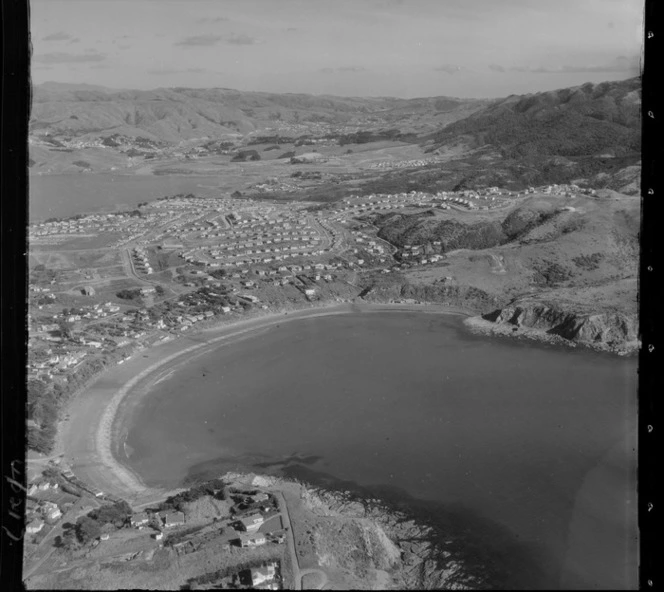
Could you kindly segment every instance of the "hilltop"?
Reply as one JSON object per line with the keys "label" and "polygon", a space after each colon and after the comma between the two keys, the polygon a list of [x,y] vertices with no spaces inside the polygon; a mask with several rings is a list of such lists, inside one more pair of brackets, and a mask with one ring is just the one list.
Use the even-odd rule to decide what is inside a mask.
{"label": "hilltop", "polygon": [[[573,182],[577,179],[592,179],[589,183],[631,193],[635,189],[639,172],[635,167],[640,164],[641,120],[641,82],[637,77],[628,80],[596,84],[588,83],[575,87],[521,96],[513,95],[495,102],[459,121],[455,122],[433,134],[429,139],[433,148],[438,150],[462,143],[483,154],[488,162],[499,164],[502,170],[512,177],[532,184]],[[471,175],[465,180],[467,184],[478,181],[478,175]]]}

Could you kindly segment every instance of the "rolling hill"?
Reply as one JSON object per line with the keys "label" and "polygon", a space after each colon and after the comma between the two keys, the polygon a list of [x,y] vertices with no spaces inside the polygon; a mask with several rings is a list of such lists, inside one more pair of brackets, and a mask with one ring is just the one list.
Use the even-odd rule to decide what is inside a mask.
{"label": "rolling hill", "polygon": [[240,147],[251,145],[281,146],[284,153],[319,140],[328,146],[344,146],[343,152],[375,151],[377,160],[386,145],[405,147],[403,161],[420,159],[423,165],[383,172],[358,188],[361,192],[463,189],[494,185],[515,189],[552,183],[573,183],[635,194],[640,191],[641,85],[638,77],[622,81],[595,84],[493,100],[479,100],[442,97],[403,99],[385,97],[365,98],[239,91],[221,88],[205,89],[175,88],[146,91],[105,89],[101,87],[47,83],[34,88],[30,129],[30,155],[34,173],[87,172],[130,169],[160,162],[181,163],[183,159],[227,155],[229,161]]}
{"label": "rolling hill", "polygon": [[429,129],[465,116],[484,105],[486,101],[447,98],[425,99],[361,98],[235,91],[230,89],[197,89],[177,88],[148,91],[111,91],[94,88],[86,89],[49,84],[34,87],[30,132],[56,134],[87,138],[115,133],[131,136],[142,136],[171,143],[193,138],[219,138],[231,134],[246,134],[256,130],[293,125],[313,125],[317,123],[375,128],[397,122],[409,124],[409,118],[427,116],[430,120]]}

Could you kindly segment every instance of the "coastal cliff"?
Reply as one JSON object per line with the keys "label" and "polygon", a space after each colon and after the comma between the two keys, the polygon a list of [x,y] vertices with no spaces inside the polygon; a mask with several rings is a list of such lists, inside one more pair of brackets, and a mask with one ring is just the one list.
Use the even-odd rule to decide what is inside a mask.
{"label": "coastal cliff", "polygon": [[466,324],[473,329],[486,333],[521,336],[552,342],[586,346],[600,350],[623,354],[635,353],[638,349],[638,322],[635,314],[615,311],[597,313],[586,311],[570,310],[559,305],[529,300],[522,300],[478,317],[467,319]]}
{"label": "coastal cliff", "polygon": [[463,285],[442,282],[434,284],[415,284],[404,281],[391,282],[383,280],[384,281],[371,283],[360,295],[362,299],[369,302],[384,303],[391,303],[403,301],[436,304],[462,309],[472,313],[480,313],[505,304],[506,299],[475,286]]}

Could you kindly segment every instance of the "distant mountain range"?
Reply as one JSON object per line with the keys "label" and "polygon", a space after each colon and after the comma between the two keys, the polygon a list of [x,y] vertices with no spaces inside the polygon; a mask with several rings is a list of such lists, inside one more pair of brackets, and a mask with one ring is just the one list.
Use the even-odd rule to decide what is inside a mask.
{"label": "distant mountain range", "polygon": [[78,85],[48,83],[34,87],[30,131],[37,133],[46,131],[78,137],[90,137],[117,133],[128,136],[142,136],[150,139],[171,142],[195,138],[221,138],[228,135],[245,134],[260,129],[288,124],[305,124],[355,125],[359,128],[374,127],[396,123],[411,129],[422,119],[420,128],[431,130],[466,116],[485,105],[487,101],[439,97],[422,99],[362,98],[236,91],[229,89],[199,89],[177,88],[142,91],[131,90],[121,91]]}
{"label": "distant mountain range", "polygon": [[[442,177],[452,169],[429,168],[424,176],[408,171],[385,174],[375,182],[375,190],[393,187],[425,190],[429,185],[439,189],[453,181],[456,188],[496,185],[517,187],[550,183],[583,182],[630,193],[639,191],[641,126],[641,81],[636,78],[602,83],[493,100],[481,100],[444,97],[405,99],[385,97],[365,98],[239,91],[221,88],[207,89],[175,88],[146,91],[107,89],[90,85],[50,83],[34,86],[30,126],[31,162],[36,172],[96,171],[138,166],[142,160],[158,161],[229,154],[245,145],[267,143],[282,146],[284,153],[314,138],[338,147],[326,149],[336,157],[349,151],[347,144],[362,144],[362,153],[389,145],[404,146],[404,152],[459,164],[453,176]],[[277,153],[261,153],[264,160]]]}

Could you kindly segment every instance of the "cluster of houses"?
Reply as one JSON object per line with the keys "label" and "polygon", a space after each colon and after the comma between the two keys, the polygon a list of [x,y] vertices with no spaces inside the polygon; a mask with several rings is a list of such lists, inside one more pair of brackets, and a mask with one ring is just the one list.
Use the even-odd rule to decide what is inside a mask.
{"label": "cluster of houses", "polygon": [[224,241],[210,247],[193,249],[184,252],[182,256],[188,263],[198,263],[210,268],[246,266],[252,264],[265,264],[290,258],[299,257],[312,257],[324,254],[328,249],[320,249],[322,238],[315,230],[307,229],[288,230],[283,227],[272,226],[256,228],[253,232],[232,232],[224,235]]}
{"label": "cluster of houses", "polygon": [[43,529],[45,524],[50,524],[54,523],[62,516],[62,512],[56,503],[45,501],[37,503],[28,500],[26,503],[26,533],[31,534],[35,534],[39,532]]}
{"label": "cluster of houses", "polygon": [[36,306],[39,311],[44,307],[54,303],[57,297],[51,290],[49,287],[30,286],[31,297],[30,302],[31,306]]}
{"label": "cluster of houses", "polygon": [[[93,305],[87,305],[79,307],[72,312],[71,310],[67,313],[57,313],[50,315],[50,318],[57,321],[61,320],[68,323],[72,323],[109,317],[118,314],[121,310],[119,306],[107,301],[106,303],[97,303]],[[57,323],[43,323],[37,324],[30,322],[29,329],[31,333],[45,333],[57,331],[61,326]]]}
{"label": "cluster of houses", "polygon": [[216,212],[210,216],[206,214],[202,217],[191,220],[189,224],[181,228],[181,232],[185,234],[198,233],[201,238],[207,238],[220,235],[219,230],[225,228],[226,224],[223,220],[224,216],[220,213]]}
{"label": "cluster of houses", "polygon": [[[237,516],[233,526],[239,533],[236,544],[243,548],[252,548],[264,545],[269,542],[280,544],[285,542],[285,532],[265,533],[260,531],[268,517],[279,514],[272,496],[264,492],[256,491],[255,492],[233,497],[238,502],[233,509]],[[257,589],[281,589],[281,584],[279,576],[279,564],[276,560],[257,567],[253,567],[240,573],[240,582]]]}
{"label": "cluster of houses", "polygon": [[[132,527],[140,529],[148,525],[153,521],[156,526],[160,528],[167,529],[185,525],[185,513],[178,511],[171,511],[163,514],[157,512],[151,516],[146,512],[140,512],[133,515],[130,519],[130,524]],[[154,536],[158,539],[163,537]]]}
{"label": "cluster of houses", "polygon": [[146,253],[144,249],[140,247],[132,249],[132,255],[133,263],[134,267],[138,272],[143,273],[148,275],[153,273],[153,269],[150,264]]}
{"label": "cluster of houses", "polygon": [[29,364],[28,371],[32,370],[36,371],[41,370],[48,369],[52,372],[60,371],[61,372],[69,369],[73,369],[86,357],[87,353],[84,351],[76,351],[63,354],[54,354],[40,360],[36,360]]}
{"label": "cluster of houses", "polygon": [[[423,265],[435,263],[441,260],[443,256],[437,253],[425,253],[425,247],[418,245],[404,245],[402,250],[399,254],[402,261],[409,261],[418,264]],[[432,248],[439,250],[443,247],[441,241],[432,241]]]}
{"label": "cluster of houses", "polygon": [[63,513],[57,503],[41,499],[38,497],[40,493],[59,491],[59,483],[41,478],[28,485],[26,501],[26,534],[35,534],[41,531],[46,524],[52,524],[58,521],[62,517]]}
{"label": "cluster of houses", "polygon": [[[91,355],[103,349],[113,350],[134,344],[142,338],[149,339],[148,331],[152,329],[162,329],[167,327],[160,319],[152,323],[144,308],[144,313],[138,312],[112,318],[109,322],[84,325],[85,335],[72,335],[66,345],[62,337],[52,335],[48,332],[58,332],[60,327],[59,323],[30,324],[30,359],[28,363],[28,377],[33,378],[47,377],[52,378],[58,374],[71,374]],[[80,320],[91,318],[84,315],[53,315],[62,317],[66,320],[74,318]],[[52,346],[36,347],[40,342],[55,342]]]}
{"label": "cluster of houses", "polygon": [[376,163],[372,163],[369,168],[376,169],[387,169],[410,168],[424,166],[441,162],[441,158],[430,158],[426,159],[419,159],[396,161],[392,160],[382,161]]}
{"label": "cluster of houses", "polygon": [[[262,546],[268,543],[282,544],[286,541],[284,531],[263,533],[261,529],[270,517],[278,515],[272,495],[259,491],[233,495],[236,504],[232,508],[234,518],[230,524],[238,536],[230,541],[241,548],[253,548]],[[155,540],[162,540],[166,531],[186,524],[185,514],[179,511],[159,512],[152,513],[141,511],[132,515],[128,523],[132,528],[141,529],[149,527],[156,530],[152,535]],[[240,582],[259,589],[281,589],[279,563],[274,561],[239,572]],[[177,554],[185,554],[196,549],[195,541],[186,539],[172,545]]]}
{"label": "cluster of houses", "polygon": [[[549,195],[573,196],[582,193],[588,195],[596,195],[596,191],[592,189],[582,189],[575,184],[569,185],[549,185],[535,188],[531,187],[526,190],[518,192],[503,190],[497,187],[475,190],[449,191],[442,191],[435,193],[412,191],[408,193],[384,194],[371,194],[364,196],[353,196],[343,199],[333,208],[329,210],[329,218],[336,221],[343,221],[346,217],[371,211],[382,210],[402,209],[408,206],[435,207],[448,210],[450,205],[454,205],[472,210],[487,210],[503,204],[495,198],[520,197],[535,193],[541,193]],[[470,200],[485,201],[484,205]]]}
{"label": "cluster of houses", "polygon": [[[103,318],[114,315],[121,310],[119,306],[111,302],[107,302],[105,303],[97,303],[90,305],[84,305],[75,309],[75,312],[67,314],[63,314],[57,313],[51,316],[54,319],[62,319],[68,322],[76,322],[85,319],[91,320]],[[52,329],[44,329],[47,330],[54,330]]]}
{"label": "cluster of houses", "polygon": [[[386,248],[380,243],[383,241],[378,241],[360,233],[356,233],[355,239],[356,243],[360,244],[365,250],[374,255],[381,257],[386,254]],[[383,262],[384,258],[380,261]]]}
{"label": "cluster of houses", "polygon": [[[59,136],[57,139],[58,144],[66,148],[80,149],[93,148],[105,149],[110,147],[123,148],[148,148],[152,151],[160,153],[167,151],[166,148],[159,143],[144,137],[139,138],[126,136],[121,134],[113,134],[110,138],[104,137],[70,138],[66,136]],[[29,144],[49,146],[53,145],[50,132],[46,131],[41,134],[31,134],[29,138]]]}
{"label": "cluster of houses", "polygon": [[164,212],[148,210],[141,216],[133,216],[128,213],[115,213],[91,214],[64,220],[43,222],[32,224],[29,229],[29,239],[51,235],[92,234],[119,232],[131,236],[140,235],[156,225],[163,223],[167,220],[168,213]]}
{"label": "cluster of houses", "polygon": [[251,188],[261,193],[289,192],[301,191],[303,188],[297,185],[276,180],[270,180],[266,182],[256,184]]}

